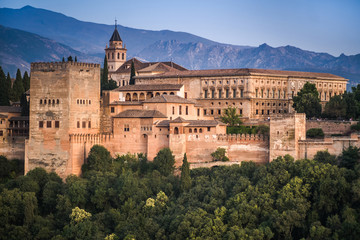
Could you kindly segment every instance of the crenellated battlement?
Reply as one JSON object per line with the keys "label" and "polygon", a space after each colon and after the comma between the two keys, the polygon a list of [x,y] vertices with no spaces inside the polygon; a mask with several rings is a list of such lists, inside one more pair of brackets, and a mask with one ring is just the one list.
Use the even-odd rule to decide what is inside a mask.
{"label": "crenellated battlement", "polygon": [[52,71],[74,67],[91,68],[100,68],[100,64],[93,63],[75,62],[34,62],[32,63],[31,64],[31,72],[36,71]]}
{"label": "crenellated battlement", "polygon": [[83,133],[85,134],[79,133],[75,133],[77,134],[70,134],[69,137],[69,142],[72,143],[87,143],[100,144],[105,143],[111,141],[114,137],[114,135],[110,133],[103,133],[93,134]]}

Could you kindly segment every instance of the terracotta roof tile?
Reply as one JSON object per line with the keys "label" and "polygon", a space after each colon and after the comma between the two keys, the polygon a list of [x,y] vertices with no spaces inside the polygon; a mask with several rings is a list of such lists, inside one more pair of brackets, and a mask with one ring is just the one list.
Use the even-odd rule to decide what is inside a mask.
{"label": "terracotta roof tile", "polygon": [[251,69],[245,68],[243,69],[223,69],[201,70],[190,70],[178,72],[169,72],[161,74],[150,76],[136,76],[136,78],[163,78],[186,77],[202,77],[225,76],[240,76],[261,75],[268,75],[290,77],[315,78],[328,78],[345,79],[339,76],[327,73],[302,72],[296,71],[271,70],[261,69]]}
{"label": "terracotta roof tile", "polygon": [[142,105],[142,102],[136,101],[114,101],[109,104],[110,105]]}
{"label": "terracotta roof tile", "polygon": [[166,116],[160,112],[156,110],[140,110],[130,109],[132,110],[127,110],[120,113],[113,117],[118,118],[166,118]]}
{"label": "terracotta roof tile", "polygon": [[11,106],[0,106],[0,112],[17,113],[21,113],[21,107]]}
{"label": "terracotta roof tile", "polygon": [[167,66],[176,70],[182,71],[187,70],[187,69],[175,63],[171,62],[143,62],[137,59],[137,58],[134,58],[127,60],[125,63],[116,70],[116,73],[129,73],[130,75],[131,69],[131,63],[134,62],[134,66],[136,71],[143,69],[156,64],[159,63],[161,63]]}
{"label": "terracotta roof tile", "polygon": [[143,84],[140,84],[136,85],[130,85],[122,86],[112,91],[157,91],[170,90],[179,91],[183,85],[181,84],[153,84],[147,85]]}
{"label": "terracotta roof tile", "polygon": [[191,104],[195,104],[195,103],[191,101],[184,98],[180,97],[176,95],[160,95],[162,96],[157,96],[150,99],[144,101],[144,103],[176,103]]}
{"label": "terracotta roof tile", "polygon": [[18,116],[14,117],[12,117],[8,120],[11,121],[29,121],[29,116]]}

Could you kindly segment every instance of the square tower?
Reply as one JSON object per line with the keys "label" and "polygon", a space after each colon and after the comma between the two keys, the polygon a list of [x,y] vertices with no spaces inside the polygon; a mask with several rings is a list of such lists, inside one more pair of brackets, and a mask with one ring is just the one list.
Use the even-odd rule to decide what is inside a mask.
{"label": "square tower", "polygon": [[37,167],[42,167],[49,171],[55,171],[62,177],[73,173],[78,174],[82,164],[73,162],[71,158],[71,151],[69,139],[69,134],[93,134],[99,132],[100,120],[100,65],[74,62],[62,62],[60,63],[31,63],[31,70],[30,93],[30,117],[29,138],[26,142],[25,157],[25,173]]}

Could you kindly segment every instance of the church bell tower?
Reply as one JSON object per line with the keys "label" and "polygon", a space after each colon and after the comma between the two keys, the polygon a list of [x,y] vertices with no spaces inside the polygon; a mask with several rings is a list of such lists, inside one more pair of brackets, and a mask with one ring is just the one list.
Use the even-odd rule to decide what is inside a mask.
{"label": "church bell tower", "polygon": [[109,41],[109,46],[110,47],[106,46],[105,53],[107,58],[108,66],[108,70],[109,74],[113,73],[114,72],[122,65],[126,62],[126,54],[127,50],[125,45],[123,45],[123,42],[121,38],[117,29],[117,23],[115,19],[115,28],[113,33]]}

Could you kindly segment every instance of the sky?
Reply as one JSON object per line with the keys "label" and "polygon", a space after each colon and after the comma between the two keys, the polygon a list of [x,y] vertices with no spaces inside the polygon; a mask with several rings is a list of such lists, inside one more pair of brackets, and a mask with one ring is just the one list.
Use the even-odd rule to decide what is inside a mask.
{"label": "sky", "polygon": [[114,24],[115,17],[119,25],[146,30],[170,30],[187,32],[218,42],[237,45],[256,46],[266,43],[272,47],[276,47],[289,45],[316,52],[326,52],[338,57],[342,52],[346,55],[360,54],[360,0],[183,0],[179,1],[171,0],[109,0],[105,1],[93,0],[0,0],[0,7],[19,8],[28,5],[62,13],[68,16],[84,21],[108,24]]}

